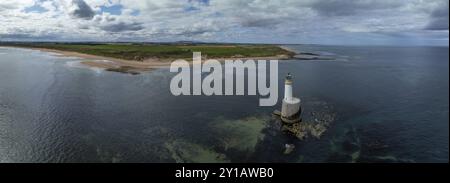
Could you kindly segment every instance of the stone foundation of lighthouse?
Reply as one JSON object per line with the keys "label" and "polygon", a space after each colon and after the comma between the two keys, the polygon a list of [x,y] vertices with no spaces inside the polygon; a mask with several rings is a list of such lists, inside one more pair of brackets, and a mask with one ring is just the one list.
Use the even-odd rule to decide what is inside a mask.
{"label": "stone foundation of lighthouse", "polygon": [[301,112],[300,107],[301,109],[301,103],[300,99],[296,98],[293,98],[293,99],[289,101],[285,100],[282,101],[282,106],[281,115],[284,117],[288,117],[286,118],[292,117],[296,115]]}

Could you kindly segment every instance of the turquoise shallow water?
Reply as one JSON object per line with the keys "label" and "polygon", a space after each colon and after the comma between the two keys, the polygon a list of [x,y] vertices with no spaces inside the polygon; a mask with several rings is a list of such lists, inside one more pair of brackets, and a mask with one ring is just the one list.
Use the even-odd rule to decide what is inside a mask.
{"label": "turquoise shallow water", "polygon": [[[280,133],[270,127],[272,122],[270,112],[280,107],[258,107],[259,96],[172,96],[169,90],[169,82],[174,74],[162,69],[135,76],[78,67],[77,58],[62,58],[43,52],[12,48],[0,48],[0,162],[200,162],[356,162],[448,162],[449,76],[448,47],[353,47],[290,45],[291,49],[330,55],[337,58],[333,61],[300,61],[296,60],[280,62],[279,69],[281,98],[283,76],[290,72],[295,76],[294,94],[302,98],[307,115],[312,111],[318,111],[328,108],[336,115],[336,120],[322,138],[300,141]],[[287,155],[283,154],[285,143],[293,143],[296,147],[293,153]]]}

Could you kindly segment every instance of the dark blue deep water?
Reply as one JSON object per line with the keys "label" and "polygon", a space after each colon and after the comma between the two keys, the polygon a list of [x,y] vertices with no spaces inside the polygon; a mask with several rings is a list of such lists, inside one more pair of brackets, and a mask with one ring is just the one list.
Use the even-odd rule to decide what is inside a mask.
{"label": "dark blue deep water", "polygon": [[[224,162],[449,162],[449,47],[355,47],[298,45],[289,47],[294,50],[331,56],[335,60],[311,61],[292,60],[280,62],[279,67],[280,100],[282,96],[283,77],[290,71],[294,76],[294,94],[302,99],[305,109],[311,111],[329,107],[336,116],[335,121],[320,139],[309,138],[303,142],[270,128],[271,112],[281,106],[258,107],[258,96],[173,96],[169,90],[169,83],[174,74],[162,69],[134,76],[80,67],[77,58],[60,57],[44,52],[13,48],[0,48],[0,162],[213,162],[217,161]],[[295,151],[287,155],[283,154],[285,143],[295,143]]]}

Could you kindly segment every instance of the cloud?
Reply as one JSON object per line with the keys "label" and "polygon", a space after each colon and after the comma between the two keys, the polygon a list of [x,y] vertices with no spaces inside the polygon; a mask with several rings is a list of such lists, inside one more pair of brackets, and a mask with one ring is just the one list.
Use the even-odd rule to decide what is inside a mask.
{"label": "cloud", "polygon": [[60,36],[55,32],[45,31],[41,32],[37,32],[28,30],[18,29],[12,29],[8,31],[10,32],[8,33],[0,33],[0,39],[9,40],[18,40],[16,39],[31,41],[35,41],[52,40],[60,38]]}
{"label": "cloud", "polygon": [[212,21],[207,21],[203,22],[195,23],[190,26],[179,26],[169,31],[170,34],[174,35],[178,35],[186,37],[198,36],[209,35],[212,33],[215,33],[221,30],[222,30],[222,25],[221,27],[220,22]]}
{"label": "cloud", "polygon": [[12,4],[7,3],[3,3],[1,4],[0,5],[0,12],[3,11],[10,9],[14,9],[16,7]]}
{"label": "cloud", "polygon": [[134,18],[125,18],[118,15],[111,15],[108,13],[104,13],[100,15],[96,15],[91,22],[84,22],[78,26],[85,29],[94,28],[98,28],[103,31],[115,33],[126,32],[143,30],[144,28],[143,23],[139,22]]}
{"label": "cloud", "polygon": [[437,7],[431,14],[430,18],[430,22],[428,24],[425,29],[428,30],[449,30],[449,3],[450,2],[446,1],[442,5]]}
{"label": "cloud", "polygon": [[242,26],[247,27],[272,27],[276,25],[281,23],[282,22],[278,19],[273,18],[255,18],[252,17],[244,19],[241,22]]}
{"label": "cloud", "polygon": [[92,19],[94,17],[95,13],[91,7],[83,0],[72,0],[72,5],[70,9],[69,14],[74,17],[88,20]]}
{"label": "cloud", "polygon": [[113,32],[117,32],[134,31],[138,31],[144,29],[144,28],[142,25],[142,23],[134,22],[116,22],[118,23],[114,23],[101,26],[101,29],[105,31]]}
{"label": "cloud", "polygon": [[318,0],[311,3],[311,8],[318,12],[320,14],[326,16],[348,16],[360,13],[363,13],[371,11],[387,9],[393,9],[397,8],[402,5],[401,2],[397,1],[375,0]]}
{"label": "cloud", "polygon": [[32,6],[34,2],[32,1],[34,0],[26,0],[18,1],[6,0],[2,0],[4,1],[0,1],[0,12],[5,11],[9,11],[16,10],[22,8],[24,8],[26,6]]}
{"label": "cloud", "polygon": [[[233,0],[78,0],[9,0],[0,2],[0,34],[9,39],[27,39],[26,34],[36,37],[48,35],[49,40],[53,36],[54,40],[86,40],[109,41],[119,40],[126,41],[170,41],[187,40],[206,41],[280,43],[326,43],[345,44],[347,40],[357,37],[357,41],[370,43],[389,42],[393,40],[416,39],[422,42],[441,40],[448,40],[448,0],[404,0],[398,1],[382,0]],[[15,30],[27,30],[21,36]],[[38,11],[36,5],[46,9],[46,11]],[[439,39],[429,35],[440,35]]]}
{"label": "cloud", "polygon": [[15,40],[19,39],[24,40],[29,40],[33,41],[38,40],[54,40],[55,38],[59,38],[55,35],[39,35],[27,34],[13,33],[11,34],[0,34],[0,38],[2,39],[9,40]]}

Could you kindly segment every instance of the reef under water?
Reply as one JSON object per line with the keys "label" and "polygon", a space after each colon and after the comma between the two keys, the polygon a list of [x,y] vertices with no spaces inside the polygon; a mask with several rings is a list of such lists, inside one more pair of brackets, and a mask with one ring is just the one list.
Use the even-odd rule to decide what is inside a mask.
{"label": "reef under water", "polygon": [[391,146],[385,141],[381,138],[362,128],[356,128],[352,127],[345,130],[342,136],[337,137],[330,141],[330,155],[326,162],[356,163],[414,163],[414,160],[404,159],[398,158],[393,155],[389,153]]}

